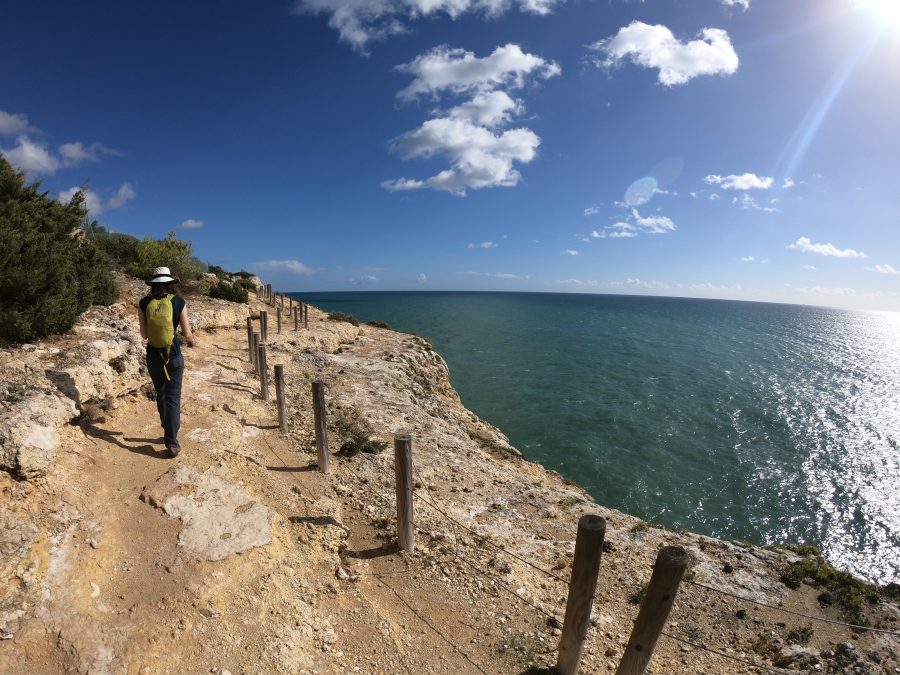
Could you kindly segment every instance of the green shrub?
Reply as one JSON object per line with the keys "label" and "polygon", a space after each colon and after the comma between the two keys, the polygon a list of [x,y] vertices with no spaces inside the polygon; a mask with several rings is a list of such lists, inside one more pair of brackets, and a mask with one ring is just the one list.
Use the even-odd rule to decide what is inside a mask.
{"label": "green shrub", "polygon": [[354,316],[338,312],[333,312],[328,314],[328,319],[332,321],[346,322],[358,327],[359,323],[358,319]]}
{"label": "green shrub", "polygon": [[220,281],[217,285],[210,288],[208,295],[213,298],[226,300],[234,302],[245,303],[248,301],[248,293],[246,288],[238,284],[232,284],[226,281]]}
{"label": "green shrub", "polygon": [[62,204],[41,191],[38,181],[26,187],[24,172],[16,172],[0,153],[0,344],[24,342],[69,330],[79,314],[93,304],[110,304],[116,300],[118,293],[112,274],[110,259],[81,230],[87,215],[83,192],[78,192],[68,204]]}
{"label": "green shrub", "polygon": [[378,320],[371,320],[366,322],[366,325],[374,327],[383,329],[392,330],[391,326],[386,322]]}
{"label": "green shrub", "polygon": [[253,274],[244,270],[234,273],[234,276],[240,277],[243,280],[248,280],[255,275],[253,275]]}
{"label": "green shrub", "polygon": [[128,270],[135,260],[137,248],[140,242],[137,238],[129,234],[110,232],[94,221],[85,230],[87,235],[111,260],[118,269]]}
{"label": "green shrub", "polygon": [[208,265],[208,272],[216,275],[220,280],[225,278],[229,275],[222,267],[215,265]]}
{"label": "green shrub", "polygon": [[255,283],[249,280],[249,278],[238,278],[234,283],[235,286],[245,289],[246,291],[250,291],[257,292],[257,287]]}
{"label": "green shrub", "polygon": [[158,240],[148,236],[139,242],[135,251],[135,258],[129,268],[129,272],[134,276],[143,279],[147,279],[151,276],[153,269],[163,266],[169,267],[174,275],[182,282],[190,281],[196,279],[206,266],[192,256],[192,243],[188,241],[177,240],[174,230],[167,234],[165,238]]}

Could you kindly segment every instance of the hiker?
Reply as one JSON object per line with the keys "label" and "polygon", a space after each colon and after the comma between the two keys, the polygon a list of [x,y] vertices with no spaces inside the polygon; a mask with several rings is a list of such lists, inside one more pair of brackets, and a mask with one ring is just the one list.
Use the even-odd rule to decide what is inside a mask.
{"label": "hiker", "polygon": [[147,282],[151,289],[148,295],[139,301],[139,316],[141,337],[147,340],[147,367],[156,392],[156,401],[161,423],[164,431],[164,443],[171,457],[176,457],[180,450],[177,437],[180,426],[180,401],[184,367],[184,360],[176,331],[179,325],[188,348],[194,346],[194,340],[188,318],[185,300],[180,295],[176,285],[179,281],[172,276],[167,266],[154,269],[152,278]]}

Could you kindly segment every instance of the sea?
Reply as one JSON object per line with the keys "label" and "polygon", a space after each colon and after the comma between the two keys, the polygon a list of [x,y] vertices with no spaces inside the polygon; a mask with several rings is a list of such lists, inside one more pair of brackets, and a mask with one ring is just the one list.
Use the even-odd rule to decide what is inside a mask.
{"label": "sea", "polygon": [[394,329],[426,336],[449,364],[452,382],[467,407],[502,430],[525,456],[581,484],[600,504],[673,528],[758,544],[815,544],[832,564],[878,584],[900,581],[900,314],[847,311],[809,306],[659,297],[536,293],[400,292],[293,293],[322,309],[388,322]]}

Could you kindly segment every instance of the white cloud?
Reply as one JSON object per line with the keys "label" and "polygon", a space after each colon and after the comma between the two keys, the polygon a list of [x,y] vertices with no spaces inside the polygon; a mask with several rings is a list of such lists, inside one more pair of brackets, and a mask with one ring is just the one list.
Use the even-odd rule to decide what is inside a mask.
{"label": "white cloud", "polygon": [[677,230],[675,223],[669,217],[661,215],[651,216],[642,216],[637,209],[631,209],[630,220],[616,222],[601,230],[594,230],[590,233],[592,238],[633,238],[641,234],[663,234]]}
{"label": "white cloud", "polygon": [[881,274],[890,275],[896,275],[900,274],[900,270],[895,269],[895,268],[888,264],[877,264],[871,268],[867,268],[869,271],[873,271]]}
{"label": "white cloud", "polygon": [[70,202],[75,193],[83,189],[84,191],[84,203],[88,211],[89,215],[95,217],[103,212],[122,208],[127,202],[135,198],[137,194],[134,190],[131,184],[126,182],[122,184],[116,192],[104,202],[103,198],[97,193],[87,189],[79,187],[74,187],[61,191],[58,195],[58,200],[64,203]]}
{"label": "white cloud", "polygon": [[[62,168],[72,167],[87,161],[99,161],[102,156],[121,155],[118,151],[111,149],[100,143],[94,143],[87,146],[80,142],[65,143],[58,147],[59,155],[54,154],[45,144],[33,140],[26,135],[22,134],[17,137],[17,145],[12,148],[0,148],[0,151],[15,168],[36,174],[52,175]],[[7,124],[19,124],[18,119],[10,123],[7,119]],[[0,124],[5,123],[0,118]],[[15,118],[25,116],[11,116]]]}
{"label": "white cloud", "polygon": [[329,26],[338,31],[341,40],[348,43],[359,51],[364,51],[369,42],[408,31],[405,22],[442,13],[454,19],[469,12],[479,12],[491,18],[499,16],[514,6],[523,12],[540,15],[548,14],[562,0],[295,0],[292,12],[298,15],[313,15],[324,14],[329,17]]}
{"label": "white cloud", "polygon": [[670,232],[676,229],[674,222],[669,218],[665,216],[652,216],[642,217],[636,209],[632,209],[632,214],[636,225],[646,233],[657,234]]}
{"label": "white cloud", "polygon": [[796,184],[794,180],[790,178],[785,178],[782,185],[782,189],[789,189],[795,186]]}
{"label": "white cloud", "polygon": [[[526,77],[532,75],[545,79],[561,74],[561,70],[556,63],[525,52],[517,45],[512,43],[497,47],[489,56],[478,58],[474,53],[460,48],[438,47],[418,56],[412,62],[396,67],[399,71],[413,76],[413,81],[397,95],[407,101],[422,95],[430,95],[434,97],[443,92],[450,92],[458,95],[482,91],[494,91],[500,87],[521,88],[526,83]],[[507,104],[513,100],[508,97],[502,102]]]}
{"label": "white cloud", "polygon": [[477,93],[472,99],[449,110],[448,114],[449,118],[464,120],[480,126],[493,127],[510,122],[513,114],[521,114],[524,110],[524,106],[521,101],[514,100],[506,92],[496,90]]}
{"label": "white cloud", "polygon": [[720,0],[720,2],[726,6],[731,7],[739,7],[745,11],[749,9],[751,0]]}
{"label": "white cloud", "polygon": [[600,210],[599,206],[592,206],[584,209],[583,211],[584,217],[588,217],[599,214]]}
{"label": "white cloud", "polygon": [[526,280],[530,278],[528,275],[524,275],[509,273],[490,273],[471,271],[470,271],[460,273],[467,276],[480,276],[508,280]]}
{"label": "white cloud", "polygon": [[580,252],[576,250],[572,249],[567,249],[563,251],[563,253],[569,256],[579,256]]}
{"label": "white cloud", "polygon": [[739,259],[743,262],[752,262],[756,261],[755,256],[744,256]]}
{"label": "white cloud", "polygon": [[807,264],[805,264],[802,266],[804,270],[813,271],[815,271],[819,269],[815,266]]}
{"label": "white cloud", "polygon": [[716,201],[721,199],[720,195],[714,192],[709,195],[708,199],[711,201]]}
{"label": "white cloud", "polygon": [[377,283],[379,280],[379,278],[373,275],[367,275],[359,277],[348,280],[354,285],[369,285]]}
{"label": "white cloud", "polygon": [[646,281],[642,280],[639,278],[629,278],[623,281],[616,281],[610,282],[610,286],[615,287],[623,287],[656,290],[667,289],[671,287],[667,284],[656,280]]}
{"label": "white cloud", "polygon": [[615,36],[601,40],[588,47],[603,56],[594,60],[595,65],[613,68],[626,59],[644,67],[658,69],[658,81],[666,87],[683,84],[700,75],[731,75],[738,69],[739,61],[726,30],[705,27],[700,33],[698,39],[685,43],[680,42],[665,25],[651,25],[634,20],[629,26],[621,28]]}
{"label": "white cloud", "polygon": [[[746,193],[744,193],[738,202],[737,198],[732,199],[733,203],[739,203],[742,209],[751,209],[766,212],[778,212],[777,208],[770,206],[763,206],[757,203],[753,197]],[[775,199],[769,202],[774,203]]]}
{"label": "white cloud", "polygon": [[0,135],[18,136],[26,133],[36,131],[29,123],[25,114],[13,114],[0,110]]}
{"label": "white cloud", "polygon": [[714,185],[712,184],[720,185],[723,189],[728,190],[768,189],[772,187],[775,180],[771,177],[762,177],[750,172],[739,175],[729,175],[724,177],[713,174],[707,176],[703,179],[707,184]]}
{"label": "white cloud", "polygon": [[819,255],[843,258],[865,258],[867,254],[851,249],[839,249],[830,243],[813,243],[808,237],[801,237],[794,243],[790,245],[786,248],[799,250],[803,252],[815,253]]}
{"label": "white cloud", "polygon": [[203,228],[205,224],[204,221],[196,219],[188,219],[180,223],[178,227],[181,229],[198,229]]}
{"label": "white cloud", "polygon": [[576,278],[567,278],[569,279],[555,280],[554,283],[560,285],[583,286],[596,286],[600,283],[596,280],[584,280]]}
{"label": "white cloud", "polygon": [[393,191],[429,188],[464,196],[467,189],[516,186],[521,176],[513,164],[533,161],[540,142],[539,137],[528,128],[503,129],[512,122],[512,116],[524,113],[524,104],[497,87],[523,87],[527,76],[551,77],[561,72],[556,64],[522,51],[518,45],[508,44],[497,48],[488,57],[478,58],[472,52],[444,47],[433,49],[397,69],[414,76],[412,83],[398,94],[405,101],[424,95],[436,97],[443,94],[470,96],[468,100],[425,122],[420,126],[393,139],[390,148],[404,159],[446,158],[452,166],[424,180],[403,178],[384,181],[381,187]]}
{"label": "white cloud", "polygon": [[0,147],[0,151],[14,168],[31,173],[51,175],[58,171],[62,165],[61,160],[50,152],[45,145],[32,141],[25,135],[17,137],[17,146],[8,149]]}
{"label": "white cloud", "polygon": [[495,242],[489,241],[485,241],[480,243],[469,243],[467,246],[468,249],[491,249],[499,247]]}
{"label": "white cloud", "polygon": [[269,260],[256,263],[252,266],[264,271],[275,272],[284,272],[292,274],[303,275],[308,276],[316,273],[318,270],[311,268],[299,261],[291,259],[292,260]]}
{"label": "white cloud", "polygon": [[423,272],[418,275],[417,279],[417,283],[421,284],[425,284],[428,282],[428,278],[426,274]]}
{"label": "white cloud", "polygon": [[136,193],[131,184],[126,182],[121,186],[113,196],[108,199],[105,205],[105,210],[112,210],[121,208],[129,201],[136,197]]}

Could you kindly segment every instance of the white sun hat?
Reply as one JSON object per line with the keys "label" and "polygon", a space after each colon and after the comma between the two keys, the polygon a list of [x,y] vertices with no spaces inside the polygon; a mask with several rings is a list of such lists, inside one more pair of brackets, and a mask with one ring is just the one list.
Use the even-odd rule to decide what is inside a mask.
{"label": "white sun hat", "polygon": [[153,270],[152,277],[147,283],[150,284],[178,282],[177,278],[173,277],[168,267],[158,267]]}

